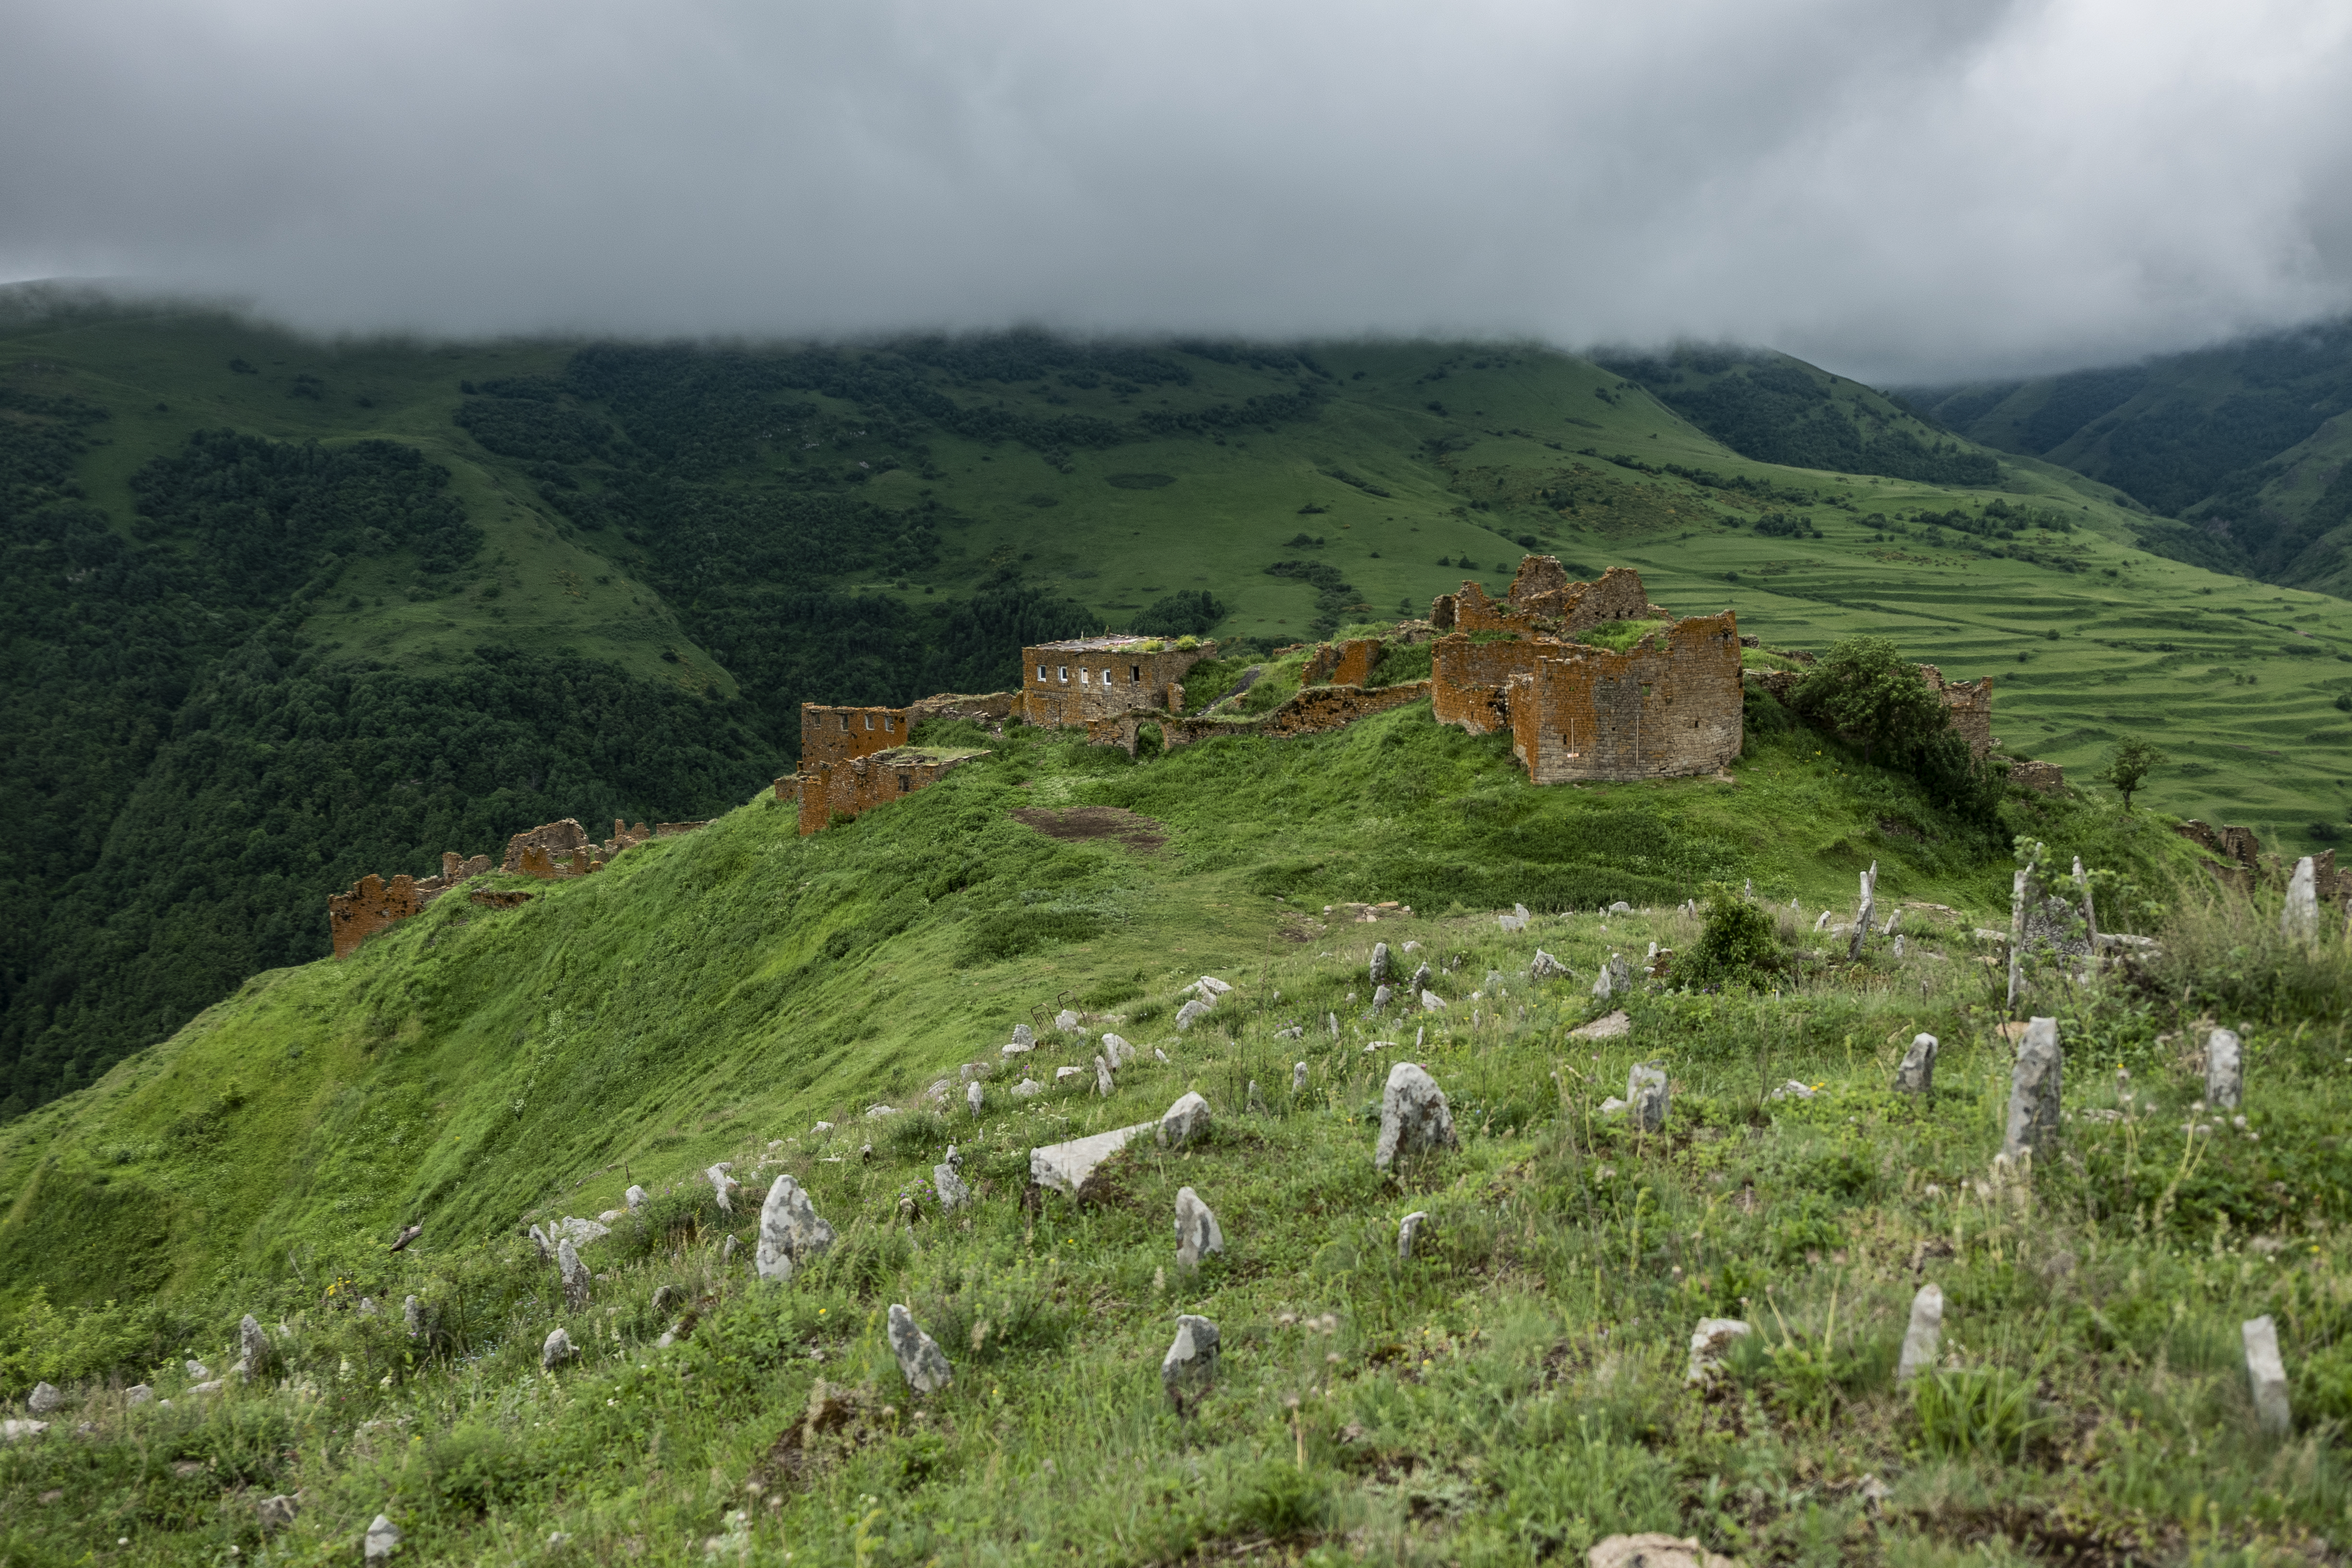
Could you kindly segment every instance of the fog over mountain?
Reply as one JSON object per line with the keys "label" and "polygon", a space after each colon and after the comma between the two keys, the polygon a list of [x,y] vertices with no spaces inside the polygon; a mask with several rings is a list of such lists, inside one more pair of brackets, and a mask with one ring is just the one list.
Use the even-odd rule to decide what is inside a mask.
{"label": "fog over mountain", "polygon": [[0,278],[103,276],[243,299],[312,329],[761,334],[1037,324],[1088,331],[1523,334],[1568,344],[1690,336],[1761,341],[1879,382],[2025,373],[2171,349],[2352,308],[2352,8],[2321,0],[2058,0],[1886,5],[1870,0],[1673,0],[1660,4],[1103,3],[875,0],[860,5],[430,0],[366,9],[257,0],[116,0],[9,8],[0,44]]}

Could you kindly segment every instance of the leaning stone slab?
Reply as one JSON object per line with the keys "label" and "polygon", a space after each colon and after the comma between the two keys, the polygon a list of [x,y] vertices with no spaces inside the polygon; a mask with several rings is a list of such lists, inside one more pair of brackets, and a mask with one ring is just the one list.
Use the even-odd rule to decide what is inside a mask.
{"label": "leaning stone slab", "polygon": [[789,1279],[795,1268],[823,1254],[835,1241],[835,1228],[816,1213],[811,1197],[791,1174],[780,1174],[772,1184],[761,1211],[760,1239],[754,1257],[755,1272],[761,1279],[780,1282]]}
{"label": "leaning stone slab", "polygon": [[558,1247],[558,1264],[567,1309],[574,1312],[584,1310],[591,1298],[591,1274],[580,1258],[572,1242],[567,1237]]}
{"label": "leaning stone slab", "polygon": [[1937,1037],[1925,1032],[1916,1035],[1898,1068],[1894,1086],[1897,1092],[1932,1094],[1934,1068],[1938,1049]]}
{"label": "leaning stone slab", "polygon": [[388,1516],[379,1513],[370,1524],[363,1537],[363,1560],[371,1563],[389,1561],[401,1542],[402,1533]]}
{"label": "leaning stone slab", "polygon": [[1176,1338],[1163,1358],[1161,1373],[1163,1388],[1180,1411],[1195,1402],[1213,1386],[1219,1357],[1219,1334],[1213,1321],[1191,1314],[1179,1314]]}
{"label": "leaning stone slab", "polygon": [[1136,1136],[1154,1131],[1159,1123],[1145,1122],[1056,1144],[1033,1148],[1030,1162],[1031,1179],[1038,1184],[1070,1196],[1077,1195],[1085,1183],[1102,1162],[1124,1148]]}
{"label": "leaning stone slab", "polygon": [[932,1174],[934,1186],[942,1212],[953,1212],[972,1201],[971,1190],[952,1164],[942,1163],[934,1166]]}
{"label": "leaning stone slab", "polygon": [[1531,979],[1536,980],[1568,977],[1572,973],[1568,966],[1543,950],[1538,949],[1530,964],[1528,973]]}
{"label": "leaning stone slab", "polygon": [[1690,1339],[1685,1381],[1687,1385],[1703,1387],[1711,1383],[1719,1371],[1730,1346],[1751,1332],[1750,1325],[1742,1321],[1725,1319],[1705,1319],[1697,1324]]}
{"label": "leaning stone slab", "polygon": [[2286,1381],[2273,1319],[2267,1314],[2242,1323],[2242,1335],[2259,1426],[2266,1435],[2282,1436],[2291,1430],[2292,1419]]}
{"label": "leaning stone slab", "polygon": [[1180,1189],[1175,1205],[1175,1228],[1178,1240],[1177,1258],[1179,1267],[1187,1273],[1196,1270],[1204,1257],[1223,1254],[1224,1243],[1221,1227],[1214,1214],[1189,1185]]}
{"label": "leaning stone slab", "polygon": [[1213,1010],[1212,1004],[1196,997],[1184,1003],[1179,1009],[1175,1016],[1174,1026],[1180,1033],[1187,1031],[1193,1023]]}
{"label": "leaning stone slab", "polygon": [[2209,1035],[2206,1047],[2207,1071],[2205,1099],[2215,1109],[2235,1110],[2241,1107],[2242,1097],[2242,1048],[2240,1037],[2232,1031],[2217,1027]]}
{"label": "leaning stone slab", "polygon": [[534,1224],[529,1227],[530,1237],[533,1242],[541,1261],[550,1261],[553,1256],[553,1243],[539,1225]]}
{"label": "leaning stone slab", "polygon": [[2063,1059],[2054,1017],[2031,1018],[2021,1042],[2013,1068],[2003,1152],[2013,1160],[2022,1152],[2045,1154],[2054,1144],[2059,1135]]}
{"label": "leaning stone slab", "polygon": [[610,1234],[610,1227],[594,1220],[567,1216],[560,1219],[551,1227],[550,1240],[568,1239],[579,1247],[583,1247]]}
{"label": "leaning stone slab", "polygon": [[1944,1300],[1940,1288],[1932,1282],[1922,1286],[1915,1296],[1896,1371],[1896,1382],[1905,1382],[1935,1365],[1938,1354]]}
{"label": "leaning stone slab", "polygon": [[558,1327],[549,1333],[542,1344],[542,1370],[553,1370],[571,1362],[578,1356],[579,1352],[563,1328]]}
{"label": "leaning stone slab", "polygon": [[1163,1148],[1181,1148],[1207,1135],[1212,1122],[1211,1110],[1204,1099],[1196,1092],[1189,1092],[1171,1104],[1158,1124],[1158,1142]]}
{"label": "leaning stone slab", "polygon": [[1400,1261],[1410,1261],[1412,1258],[1419,1235],[1428,1218],[1426,1211],[1418,1211],[1405,1215],[1400,1223],[1398,1236],[1398,1253]]}
{"label": "leaning stone slab", "polygon": [[918,1394],[932,1394],[951,1383],[952,1369],[937,1343],[916,1325],[907,1306],[893,1303],[888,1310],[887,1332],[890,1344],[905,1380]]}
{"label": "leaning stone slab", "polygon": [[1428,1152],[1460,1148],[1446,1098],[1433,1079],[1418,1064],[1400,1061],[1391,1069],[1383,1089],[1381,1128],[1375,1152],[1375,1168],[1390,1172],[1398,1157]]}
{"label": "leaning stone slab", "polygon": [[1624,1037],[1632,1032],[1629,1013],[1620,1008],[1570,1032],[1568,1037],[1572,1039],[1599,1040]]}

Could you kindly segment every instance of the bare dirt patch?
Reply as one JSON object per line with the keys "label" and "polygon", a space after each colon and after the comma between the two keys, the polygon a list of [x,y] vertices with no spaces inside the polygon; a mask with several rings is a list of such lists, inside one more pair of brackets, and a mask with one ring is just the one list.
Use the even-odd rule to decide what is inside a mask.
{"label": "bare dirt patch", "polygon": [[1053,838],[1071,842],[1111,838],[1138,852],[1150,855],[1164,845],[1167,837],[1163,824],[1120,807],[1087,806],[1066,809],[1017,808],[1009,814],[1013,818]]}

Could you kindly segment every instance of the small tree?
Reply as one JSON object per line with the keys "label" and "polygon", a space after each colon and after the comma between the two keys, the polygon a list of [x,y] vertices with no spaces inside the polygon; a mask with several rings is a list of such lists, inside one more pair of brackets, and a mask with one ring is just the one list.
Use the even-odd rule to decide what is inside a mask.
{"label": "small tree", "polygon": [[1948,721],[1942,703],[1920,672],[1887,638],[1856,636],[1839,640],[1791,693],[1791,704],[1801,711],[1826,722],[1863,744],[1865,762],[1881,747],[1900,755],[1924,745],[1947,726]]}
{"label": "small tree", "polygon": [[2154,744],[2136,736],[2127,736],[2120,742],[2110,753],[2104,769],[2097,776],[2118,791],[2127,813],[2131,808],[2131,797],[2152,769],[2168,763],[2170,758]]}

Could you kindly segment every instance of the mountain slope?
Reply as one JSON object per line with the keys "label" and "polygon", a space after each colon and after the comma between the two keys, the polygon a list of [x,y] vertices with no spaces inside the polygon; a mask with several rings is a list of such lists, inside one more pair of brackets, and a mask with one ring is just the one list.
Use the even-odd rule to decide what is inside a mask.
{"label": "mountain slope", "polygon": [[1924,409],[1974,441],[2060,463],[2116,486],[2159,515],[2188,521],[2188,530],[2152,526],[2142,531],[2148,548],[2269,581],[2337,594],[2351,592],[2352,480],[2343,478],[2352,442],[2352,323],[2339,321],[2125,366],[2092,369],[2027,381],[1918,390],[1908,395]]}
{"label": "mountain slope", "polygon": [[[879,702],[1009,684],[1021,643],[1109,626],[1154,624],[1257,650],[1423,608],[1471,575],[1499,590],[1525,549],[1549,550],[1586,573],[1638,563],[1661,602],[1692,613],[1728,605],[1775,645],[1817,647],[1851,630],[1885,634],[1958,676],[2001,671],[2000,731],[2011,744],[2083,769],[2125,731],[2156,731],[2183,761],[2150,780],[2153,803],[2312,845],[2344,816],[2334,700],[2352,691],[2352,619],[2337,602],[2286,593],[2246,602],[2242,584],[2152,557],[2133,542],[2147,520],[2101,485],[2032,458],[2001,463],[1996,488],[1792,468],[1744,456],[1612,370],[1528,345],[1078,343],[1033,334],[842,346],[316,342],[194,310],[90,305],[17,312],[0,335],[0,516],[9,556],[0,793],[27,828],[0,852],[0,881],[29,918],[0,939],[0,1117],[87,1081],[261,970],[324,952],[323,898],[365,873],[425,872],[541,821],[702,817],[790,766],[802,700]],[[1819,437],[1821,404],[1849,410],[1865,459],[1958,461],[1853,384],[1775,360],[1825,395],[1800,400],[1790,441]]]}

